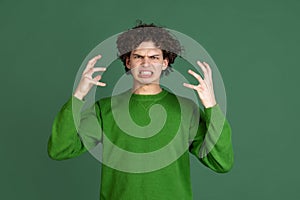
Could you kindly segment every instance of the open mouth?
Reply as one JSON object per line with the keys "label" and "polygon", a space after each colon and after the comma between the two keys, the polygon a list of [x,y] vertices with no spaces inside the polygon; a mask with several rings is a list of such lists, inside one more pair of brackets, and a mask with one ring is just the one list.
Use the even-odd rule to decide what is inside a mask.
{"label": "open mouth", "polygon": [[151,71],[145,70],[141,70],[140,72],[139,70],[139,75],[142,77],[149,77],[153,75],[153,72]]}

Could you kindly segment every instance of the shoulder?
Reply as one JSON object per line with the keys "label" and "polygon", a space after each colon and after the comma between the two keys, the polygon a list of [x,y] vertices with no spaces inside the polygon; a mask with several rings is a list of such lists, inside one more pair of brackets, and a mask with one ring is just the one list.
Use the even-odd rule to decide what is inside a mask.
{"label": "shoulder", "polygon": [[179,104],[185,106],[185,107],[189,107],[193,109],[199,108],[199,107],[195,101],[189,98],[182,96],[178,95],[168,91],[168,93],[169,97],[173,99],[178,101]]}
{"label": "shoulder", "polygon": [[98,100],[96,103],[97,104],[101,107],[106,106],[111,106],[113,100],[114,104],[115,103],[123,101],[125,97],[126,98],[128,96],[129,92],[127,91],[120,93],[112,96],[104,97]]}
{"label": "shoulder", "polygon": [[168,104],[172,105],[170,106],[175,106],[180,108],[181,112],[184,117],[184,118],[189,119],[191,115],[192,116],[196,115],[196,116],[200,115],[201,109],[199,105],[199,101],[198,103],[196,98],[194,101],[193,99],[176,94],[172,93],[173,92],[168,92],[169,99],[172,99]]}

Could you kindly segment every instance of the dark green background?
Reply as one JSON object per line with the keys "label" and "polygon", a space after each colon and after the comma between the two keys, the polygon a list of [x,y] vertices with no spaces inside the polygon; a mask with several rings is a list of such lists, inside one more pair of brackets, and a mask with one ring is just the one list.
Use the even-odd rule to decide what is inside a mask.
{"label": "dark green background", "polygon": [[162,25],[189,35],[205,47],[217,64],[226,87],[228,106],[227,116],[232,126],[235,157],[235,165],[230,173],[223,175],[215,174],[192,159],[193,186],[196,199],[224,200],[283,199],[299,199],[299,139],[299,101],[298,76],[300,72],[299,59],[299,36],[300,0],[257,0],[247,1],[237,0],[219,1],[197,0],[185,1],[181,0],[121,1],[64,1],[60,0],[44,1],[39,0],[19,1],[0,0],[1,109],[1,143],[0,147],[1,157],[0,199],[27,199],[42,200],[64,199],[68,200],[99,199],[100,164],[88,153],[74,159],[60,162],[48,158],[46,148],[54,117],[64,102],[70,97],[76,73],[84,58],[96,45],[110,36],[134,26],[137,19]]}

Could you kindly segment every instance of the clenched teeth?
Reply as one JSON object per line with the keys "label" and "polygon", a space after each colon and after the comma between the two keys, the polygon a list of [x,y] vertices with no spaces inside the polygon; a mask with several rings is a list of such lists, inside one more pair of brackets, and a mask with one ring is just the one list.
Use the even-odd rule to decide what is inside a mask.
{"label": "clenched teeth", "polygon": [[139,74],[144,75],[152,75],[154,73],[150,71],[140,71]]}

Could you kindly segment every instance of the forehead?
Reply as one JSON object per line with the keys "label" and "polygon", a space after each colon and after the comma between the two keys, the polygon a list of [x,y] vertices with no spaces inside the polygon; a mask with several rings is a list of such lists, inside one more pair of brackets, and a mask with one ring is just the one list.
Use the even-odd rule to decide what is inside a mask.
{"label": "forehead", "polygon": [[137,48],[132,51],[132,53],[139,54],[143,54],[141,55],[148,54],[157,54],[161,55],[162,54],[162,50],[155,46],[155,45],[152,41],[148,41],[146,42],[142,42]]}

